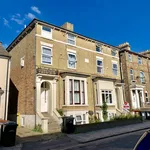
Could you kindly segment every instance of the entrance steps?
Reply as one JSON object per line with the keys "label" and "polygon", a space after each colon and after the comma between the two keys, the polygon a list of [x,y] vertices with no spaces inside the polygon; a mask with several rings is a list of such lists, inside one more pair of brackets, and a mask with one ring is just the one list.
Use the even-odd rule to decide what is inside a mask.
{"label": "entrance steps", "polygon": [[48,132],[51,133],[60,132],[61,130],[61,125],[55,120],[53,116],[52,116],[48,113],[43,113],[41,114],[45,117],[44,118],[48,120]]}

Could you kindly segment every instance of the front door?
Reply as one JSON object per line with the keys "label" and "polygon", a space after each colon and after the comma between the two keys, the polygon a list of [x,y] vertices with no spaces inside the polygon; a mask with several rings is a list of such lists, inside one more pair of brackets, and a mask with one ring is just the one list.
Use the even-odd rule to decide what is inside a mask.
{"label": "front door", "polygon": [[[43,85],[45,86],[41,88],[41,112],[48,112],[48,106],[49,92],[49,88],[45,85]],[[45,84],[47,83],[43,83]]]}

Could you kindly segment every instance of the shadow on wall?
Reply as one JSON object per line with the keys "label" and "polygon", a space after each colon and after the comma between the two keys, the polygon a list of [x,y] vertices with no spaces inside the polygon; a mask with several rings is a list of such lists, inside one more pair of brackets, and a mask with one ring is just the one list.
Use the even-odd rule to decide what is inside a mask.
{"label": "shadow on wall", "polygon": [[9,95],[8,111],[8,118],[6,119],[17,122],[17,116],[18,102],[18,94],[19,92],[16,87],[13,83],[11,79],[10,80]]}

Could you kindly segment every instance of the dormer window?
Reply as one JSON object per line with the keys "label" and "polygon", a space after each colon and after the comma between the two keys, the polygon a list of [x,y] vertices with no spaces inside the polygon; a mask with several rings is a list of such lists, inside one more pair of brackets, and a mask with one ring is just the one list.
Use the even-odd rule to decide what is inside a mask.
{"label": "dormer window", "polygon": [[96,52],[97,52],[101,53],[102,51],[101,47],[97,45],[96,46]]}
{"label": "dormer window", "polygon": [[52,39],[52,29],[48,27],[44,26],[42,26],[41,36],[42,34],[42,36],[47,38]]}
{"label": "dormer window", "polygon": [[68,34],[67,37],[67,43],[71,44],[72,45],[76,45],[76,37],[72,34]]}
{"label": "dormer window", "polygon": [[111,54],[112,56],[116,56],[117,53],[116,50],[112,49],[114,50],[111,50]]}

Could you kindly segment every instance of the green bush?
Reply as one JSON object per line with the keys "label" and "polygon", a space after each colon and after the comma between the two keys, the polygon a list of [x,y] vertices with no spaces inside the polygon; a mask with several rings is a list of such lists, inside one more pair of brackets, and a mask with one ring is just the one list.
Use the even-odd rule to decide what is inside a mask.
{"label": "green bush", "polygon": [[60,116],[64,116],[64,113],[62,109],[57,109],[57,110],[60,115]]}
{"label": "green bush", "polygon": [[42,133],[43,132],[42,128],[40,124],[36,125],[35,128],[31,131],[38,132]]}
{"label": "green bush", "polygon": [[119,120],[123,120],[136,119],[141,119],[141,116],[137,115],[133,115],[129,113],[129,114],[124,115],[126,114],[122,114],[119,116],[115,116],[110,119],[110,121]]}
{"label": "green bush", "polygon": [[107,113],[108,106],[106,102],[107,101],[103,101],[103,105],[100,107],[102,110],[103,118],[105,122],[108,118],[108,111]]}

